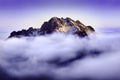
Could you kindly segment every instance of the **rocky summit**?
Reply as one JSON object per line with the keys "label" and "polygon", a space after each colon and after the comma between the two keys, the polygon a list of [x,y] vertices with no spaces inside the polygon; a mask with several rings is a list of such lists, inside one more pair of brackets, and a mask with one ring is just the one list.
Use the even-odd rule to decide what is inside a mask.
{"label": "rocky summit", "polygon": [[11,32],[10,36],[9,37],[9,38],[14,37],[22,37],[29,36],[27,37],[32,36],[37,36],[50,34],[55,32],[59,32],[69,34],[75,34],[81,37],[83,37],[87,36],[92,33],[95,32],[94,28],[90,26],[87,26],[82,23],[78,20],[75,21],[70,18],[66,17],[68,18],[62,18],[55,17],[51,18],[49,21],[42,23],[44,24],[40,27],[42,28],[36,28],[38,29],[31,27],[27,30],[24,29],[20,31],[15,31]]}

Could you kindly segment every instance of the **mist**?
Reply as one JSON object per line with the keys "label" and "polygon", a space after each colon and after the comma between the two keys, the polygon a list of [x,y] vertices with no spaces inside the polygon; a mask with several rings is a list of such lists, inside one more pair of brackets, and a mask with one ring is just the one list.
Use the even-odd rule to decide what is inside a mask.
{"label": "mist", "polygon": [[100,33],[96,33],[92,34],[87,37],[83,38],[81,38],[76,35],[58,33],[54,33],[50,35],[32,37],[12,38],[4,40],[0,40],[0,78],[8,80],[9,79],[21,79],[28,78],[32,77],[34,79],[40,78],[41,79],[56,79],[63,80],[70,79],[68,80],[76,79],[89,80],[94,79],[98,80],[105,79],[120,79],[120,37],[119,33],[115,34],[114,33],[110,34]]}

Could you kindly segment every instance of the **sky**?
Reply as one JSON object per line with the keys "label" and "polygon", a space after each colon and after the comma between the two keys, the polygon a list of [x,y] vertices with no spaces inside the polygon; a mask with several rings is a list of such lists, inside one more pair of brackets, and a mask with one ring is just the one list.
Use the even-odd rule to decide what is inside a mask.
{"label": "sky", "polygon": [[119,20],[120,22],[120,1],[118,0],[0,0],[0,32],[9,32],[15,30],[23,29],[27,29],[29,27],[35,27],[39,28],[44,22],[45,21],[49,20],[50,18],[55,16],[58,17],[65,17],[63,18],[69,17],[75,20],[79,20],[86,25],[90,25],[96,28],[99,27],[119,27],[120,25]]}
{"label": "sky", "polygon": [[[17,76],[20,77],[35,75],[40,75],[38,76],[47,75],[51,75],[52,77],[69,80],[70,79],[77,79],[81,78],[85,79],[90,78],[101,80],[106,79],[113,80],[120,79],[120,38],[120,0],[0,0],[0,74],[2,74],[2,71],[6,71],[6,73],[10,74],[13,78]],[[100,33],[92,34],[87,37],[83,38],[79,38],[79,37],[68,34],[67,36],[61,33],[54,33],[50,35],[35,37],[24,37],[19,39],[17,38],[13,38],[7,39],[7,38],[11,31],[17,30],[26,29],[30,27],[40,28],[40,26],[45,22],[43,21],[48,21],[51,17],[55,17],[53,16],[62,17],[69,17],[75,20],[79,20],[86,25],[90,25],[94,28],[106,28]],[[65,62],[65,63],[70,61],[73,60],[71,63],[66,66],[61,66],[56,67],[58,61],[58,65]],[[82,59],[78,59],[78,55],[83,55]],[[5,35],[6,33],[6,38],[2,39]],[[1,77],[3,77],[8,78],[3,74],[5,76],[0,76]],[[118,27],[116,28],[114,30],[114,27]],[[65,55],[65,54],[69,54],[70,55]],[[51,64],[53,61],[53,65]],[[106,29],[109,28],[108,30]]]}

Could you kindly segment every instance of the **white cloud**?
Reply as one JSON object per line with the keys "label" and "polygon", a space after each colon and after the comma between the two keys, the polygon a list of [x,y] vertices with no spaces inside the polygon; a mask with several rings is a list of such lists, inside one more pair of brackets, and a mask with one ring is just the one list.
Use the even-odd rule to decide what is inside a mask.
{"label": "white cloud", "polygon": [[[120,46],[119,39],[120,41],[120,36],[118,35],[108,35],[100,34],[92,35],[88,37],[84,38],[80,38],[76,36],[56,33],[53,33],[55,34],[49,35],[36,37],[18,38],[13,38],[5,40],[0,40],[0,67],[4,69],[9,74],[15,76],[19,76],[23,77],[32,75],[33,76],[37,76],[47,75],[57,79],[80,79],[84,78],[93,79],[120,79],[120,61],[120,49],[119,51]],[[83,54],[81,58],[79,59],[80,54]]]}

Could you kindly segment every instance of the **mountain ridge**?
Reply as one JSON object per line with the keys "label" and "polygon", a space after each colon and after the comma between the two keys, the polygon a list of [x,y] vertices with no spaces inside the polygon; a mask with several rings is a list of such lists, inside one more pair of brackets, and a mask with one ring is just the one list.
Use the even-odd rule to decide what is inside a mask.
{"label": "mountain ridge", "polygon": [[84,37],[88,35],[93,32],[95,32],[94,28],[90,26],[86,26],[81,22],[78,20],[75,21],[68,17],[64,18],[52,17],[51,19],[47,21],[42,24],[41,28],[35,28],[31,27],[28,29],[27,30],[23,29],[20,31],[15,31],[11,32],[9,38],[14,37],[19,37],[17,38],[24,36],[38,36],[43,35],[50,34],[54,32],[60,32],[70,34],[75,34],[81,37]]}

